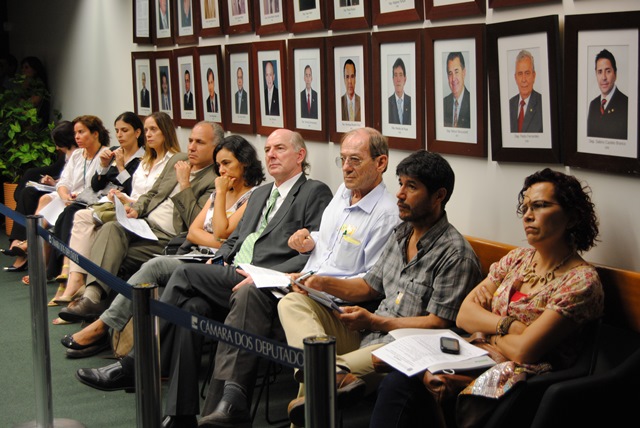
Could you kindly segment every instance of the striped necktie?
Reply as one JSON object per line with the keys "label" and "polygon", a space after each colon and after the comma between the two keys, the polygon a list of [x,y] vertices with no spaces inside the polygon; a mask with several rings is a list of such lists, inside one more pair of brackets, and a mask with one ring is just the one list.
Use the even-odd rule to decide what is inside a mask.
{"label": "striped necktie", "polygon": [[278,189],[274,187],[274,188],[268,201],[267,201],[265,213],[262,217],[258,230],[248,235],[242,244],[234,260],[234,264],[237,266],[242,263],[251,263],[253,256],[253,250],[255,243],[268,224],[269,215],[279,195]]}

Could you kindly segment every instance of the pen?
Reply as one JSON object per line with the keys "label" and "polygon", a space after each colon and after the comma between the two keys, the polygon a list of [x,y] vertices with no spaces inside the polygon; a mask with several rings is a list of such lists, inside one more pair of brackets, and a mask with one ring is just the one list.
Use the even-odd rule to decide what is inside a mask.
{"label": "pen", "polygon": [[294,283],[298,284],[305,279],[311,276],[316,272],[314,271],[308,271],[295,280],[294,279]]}

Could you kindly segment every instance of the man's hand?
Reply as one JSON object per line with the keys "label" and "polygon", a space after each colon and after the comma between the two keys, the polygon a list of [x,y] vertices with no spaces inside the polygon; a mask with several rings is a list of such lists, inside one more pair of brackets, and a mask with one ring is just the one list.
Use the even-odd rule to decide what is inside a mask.
{"label": "man's hand", "polygon": [[374,314],[365,309],[358,306],[342,306],[343,314],[337,314],[338,318],[352,331],[371,330],[372,321]]}
{"label": "man's hand", "polygon": [[186,161],[178,161],[174,166],[175,171],[177,180],[182,190],[186,189],[186,188],[190,187],[190,176],[191,168],[190,164]]}
{"label": "man's hand", "polygon": [[241,269],[236,269],[236,272],[241,275],[245,277],[245,279],[240,282],[233,287],[231,291],[236,291],[240,288],[248,284],[254,283],[253,282],[252,277],[246,272]]}
{"label": "man's hand", "polygon": [[312,251],[315,246],[315,243],[307,229],[300,229],[290,236],[288,243],[289,247],[301,253],[306,253]]}
{"label": "man's hand", "polygon": [[125,205],[125,211],[128,218],[138,218],[138,214],[139,215],[137,211],[131,207],[127,205]]}

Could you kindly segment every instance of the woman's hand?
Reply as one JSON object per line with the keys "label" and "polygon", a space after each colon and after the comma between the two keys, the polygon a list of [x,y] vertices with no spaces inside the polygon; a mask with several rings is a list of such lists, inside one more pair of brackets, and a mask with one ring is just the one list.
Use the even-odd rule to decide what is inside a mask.
{"label": "woman's hand", "polygon": [[119,172],[122,172],[125,168],[125,163],[124,152],[121,147],[112,152],[115,158],[116,167],[117,167]]}
{"label": "woman's hand", "polygon": [[43,175],[40,181],[41,184],[50,185],[54,185],[56,184],[56,180],[54,180],[51,176],[47,175]]}
{"label": "woman's hand", "polygon": [[478,286],[473,292],[474,293],[473,297],[473,301],[481,306],[486,310],[491,311],[491,305],[493,294],[483,285]]}
{"label": "woman's hand", "polygon": [[226,176],[220,176],[216,177],[215,182],[216,194],[222,194],[226,193],[229,189],[233,188],[233,184],[234,184],[236,179],[225,175]]}
{"label": "woman's hand", "polygon": [[100,165],[104,168],[108,167],[111,161],[113,154],[110,149],[106,149],[101,152],[99,156],[100,161]]}

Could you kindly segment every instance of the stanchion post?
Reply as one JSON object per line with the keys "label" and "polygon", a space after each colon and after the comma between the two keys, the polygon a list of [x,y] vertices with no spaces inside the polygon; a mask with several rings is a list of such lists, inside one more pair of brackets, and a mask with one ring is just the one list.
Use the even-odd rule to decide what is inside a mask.
{"label": "stanchion post", "polygon": [[337,424],[335,375],[336,371],[335,358],[336,353],[335,338],[330,336],[313,336],[304,339],[304,373],[305,399],[305,420],[307,428],[335,428]]}
{"label": "stanchion post", "polygon": [[159,360],[159,341],[157,333],[157,318],[151,315],[150,306],[151,299],[157,299],[158,289],[156,284],[138,284],[133,286],[133,316],[135,360],[135,375],[137,410],[137,428],[156,428],[161,426],[161,411],[162,407]]}

